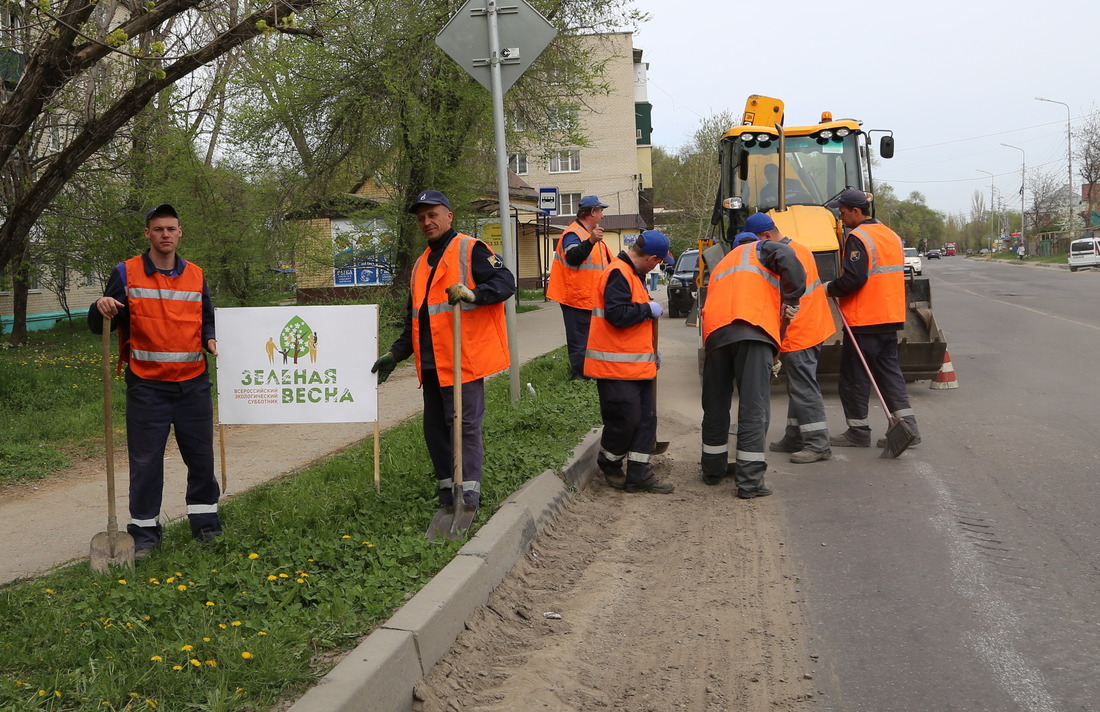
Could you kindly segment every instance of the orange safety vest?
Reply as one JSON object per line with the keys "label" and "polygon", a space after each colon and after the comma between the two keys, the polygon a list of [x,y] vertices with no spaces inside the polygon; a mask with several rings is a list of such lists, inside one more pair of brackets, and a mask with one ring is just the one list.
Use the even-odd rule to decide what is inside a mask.
{"label": "orange safety vest", "polygon": [[740,319],[764,329],[776,344],[780,343],[780,314],[782,309],[779,276],[764,266],[759,259],[759,241],[739,246],[727,254],[712,271],[702,315],[704,344],[711,333]]}
{"label": "orange safety vest", "polygon": [[791,240],[788,244],[792,248],[802,264],[806,274],[806,290],[800,301],[799,311],[787,326],[781,346],[781,352],[793,352],[817,346],[837,331],[833,320],[824,286],[820,279],[813,252],[803,244]]}
{"label": "orange safety vest", "polygon": [[178,277],[168,277],[156,271],[147,275],[143,258],[140,254],[125,262],[129,319],[129,338],[122,345],[119,363],[128,363],[131,372],[143,379],[174,382],[180,382],[200,376],[207,369],[202,347],[202,311],[203,271],[196,265],[190,262]]}
{"label": "orange safety vest", "polygon": [[596,243],[588,257],[583,263],[577,266],[570,265],[565,259],[564,240],[569,233],[575,233],[583,240],[589,239],[591,233],[582,225],[575,220],[562,234],[556,245],[546,292],[547,298],[572,307],[591,310],[594,305],[598,282],[604,270],[613,260],[609,249],[603,241]]}
{"label": "orange safety vest", "polygon": [[862,225],[852,230],[850,234],[859,238],[867,252],[869,261],[868,280],[861,289],[840,299],[840,307],[848,322],[852,327],[906,322],[906,312],[904,269],[904,254],[901,240],[890,228],[880,223]]}
{"label": "orange safety vest", "polygon": [[599,379],[634,380],[654,379],[657,374],[657,357],[654,345],[654,325],[650,318],[627,328],[617,328],[607,321],[605,313],[605,292],[609,276],[616,271],[622,274],[630,285],[632,302],[644,304],[650,301],[645,285],[638,277],[631,264],[617,259],[601,273],[596,288],[584,365],[584,375]]}
{"label": "orange safety vest", "polygon": [[[412,300],[412,333],[417,372],[422,382],[419,308],[426,303],[439,384],[445,387],[454,385],[453,307],[448,302],[447,287],[460,282],[473,290],[475,286],[471,264],[474,247],[480,240],[459,232],[445,248],[430,283],[432,268],[427,262],[428,249],[419,257],[413,267],[410,289]],[[510,361],[503,303],[482,306],[461,302],[461,374],[463,383],[474,381],[497,373],[509,367]]]}

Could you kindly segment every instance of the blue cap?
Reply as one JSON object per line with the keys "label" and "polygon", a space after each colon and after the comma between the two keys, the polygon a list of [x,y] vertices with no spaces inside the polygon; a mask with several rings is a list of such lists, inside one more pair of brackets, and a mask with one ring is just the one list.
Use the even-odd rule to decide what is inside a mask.
{"label": "blue cap", "polygon": [[670,242],[667,236],[660,232],[655,230],[648,230],[641,233],[640,237],[643,242],[642,251],[646,254],[660,257],[668,264],[674,264],[675,261],[670,252]]}
{"label": "blue cap", "polygon": [[839,196],[835,199],[826,204],[826,207],[834,209],[841,206],[867,208],[869,204],[868,194],[863,191],[853,188],[848,188],[841,192]]}
{"label": "blue cap", "polygon": [[170,217],[178,219],[179,217],[175,208],[169,204],[165,203],[148,210],[146,217],[146,222],[147,226],[155,217]]}
{"label": "blue cap", "polygon": [[757,241],[758,237],[754,232],[742,232],[737,235],[734,240],[734,246],[737,246],[751,242]]}
{"label": "blue cap", "polygon": [[744,227],[744,231],[758,235],[764,232],[777,229],[773,219],[765,213],[754,213],[747,218]]}
{"label": "blue cap", "polygon": [[582,197],[578,204],[580,208],[606,208],[610,205],[601,202],[597,196],[592,195]]}
{"label": "blue cap", "polygon": [[409,210],[410,213],[416,213],[418,209],[421,205],[443,205],[450,211],[451,207],[448,198],[441,192],[433,190],[427,190],[420,193]]}

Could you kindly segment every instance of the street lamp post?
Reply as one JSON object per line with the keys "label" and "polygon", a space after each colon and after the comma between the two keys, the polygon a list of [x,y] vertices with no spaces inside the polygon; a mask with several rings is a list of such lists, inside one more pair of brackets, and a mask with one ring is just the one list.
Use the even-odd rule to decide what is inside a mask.
{"label": "street lamp post", "polygon": [[1021,228],[1020,232],[1021,242],[1026,245],[1025,232],[1025,217],[1024,208],[1026,180],[1026,153],[1022,148],[1002,142],[1001,145],[1021,151],[1021,184],[1020,193],[1021,215]]}
{"label": "street lamp post", "polygon": [[1071,111],[1070,107],[1067,103],[1040,97],[1035,97],[1036,100],[1044,102],[1059,104],[1063,105],[1066,109],[1067,113],[1067,157],[1068,175],[1069,181],[1068,186],[1069,192],[1068,201],[1068,217],[1067,230],[1073,230],[1073,208],[1074,198],[1072,164],[1072,144]]}
{"label": "street lamp post", "polygon": [[[980,169],[975,169],[978,171],[990,175],[991,181],[990,208],[990,236],[994,235],[995,229],[994,189],[994,173]],[[987,241],[989,244],[990,251],[992,254],[991,237]]]}

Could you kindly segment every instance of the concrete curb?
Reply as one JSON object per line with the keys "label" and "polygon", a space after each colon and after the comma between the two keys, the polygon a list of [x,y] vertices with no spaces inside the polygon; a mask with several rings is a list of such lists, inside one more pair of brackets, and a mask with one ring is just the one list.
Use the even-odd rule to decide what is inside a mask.
{"label": "concrete curb", "polygon": [[430,582],[290,707],[289,712],[411,712],[414,686],[448,652],[465,626],[465,620],[482,604],[545,529],[570,502],[574,494],[586,488],[595,472],[600,430],[591,430],[577,447],[560,476],[549,469],[526,483],[505,501],[482,528]]}

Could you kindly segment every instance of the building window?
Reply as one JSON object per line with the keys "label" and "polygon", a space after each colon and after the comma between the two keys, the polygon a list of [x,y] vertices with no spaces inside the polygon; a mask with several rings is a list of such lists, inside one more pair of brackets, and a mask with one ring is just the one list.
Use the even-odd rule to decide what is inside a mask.
{"label": "building window", "polygon": [[509,127],[513,132],[524,132],[526,129],[526,117],[518,111],[513,110],[508,112],[507,119]]}
{"label": "building window", "polygon": [[581,193],[559,193],[559,200],[558,215],[576,215],[581,197]]}
{"label": "building window", "polygon": [[518,175],[528,175],[528,162],[526,153],[511,153],[508,158],[509,168],[512,172]]}
{"label": "building window", "polygon": [[549,173],[560,173],[579,172],[581,169],[580,156],[580,150],[565,150],[555,152],[551,155],[549,163]]}
{"label": "building window", "polygon": [[556,131],[569,131],[579,126],[579,109],[575,106],[558,106],[547,109],[547,124],[549,130]]}

